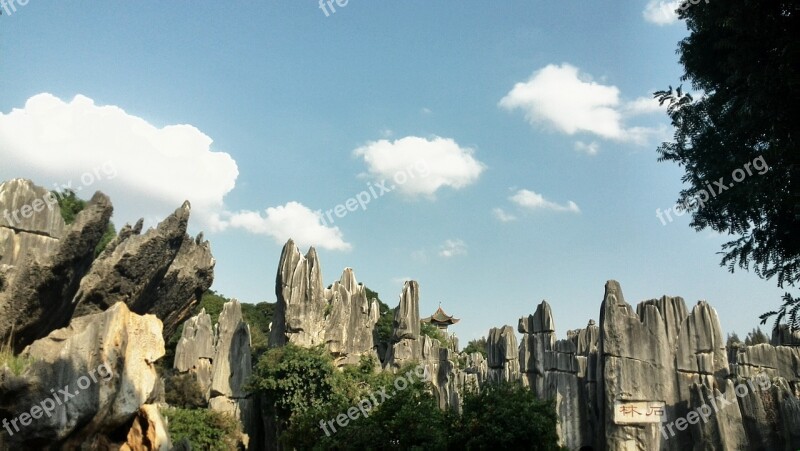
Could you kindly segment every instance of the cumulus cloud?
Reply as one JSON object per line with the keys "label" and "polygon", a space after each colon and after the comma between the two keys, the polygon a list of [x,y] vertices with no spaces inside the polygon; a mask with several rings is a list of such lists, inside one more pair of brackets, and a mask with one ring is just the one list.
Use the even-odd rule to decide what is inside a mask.
{"label": "cumulus cloud", "polygon": [[593,81],[590,76],[580,73],[577,67],[565,63],[559,66],[551,64],[535,72],[527,81],[518,83],[499,101],[499,106],[508,110],[522,110],[527,120],[533,125],[546,125],[569,135],[580,133],[590,133],[606,139],[642,144],[642,133],[637,133],[635,129],[624,126],[622,112],[625,106],[620,100],[620,92],[618,88]]}
{"label": "cumulus cloud", "polygon": [[458,256],[462,256],[467,254],[467,246],[465,242],[459,239],[447,239],[440,247],[439,256],[445,258],[450,258]]}
{"label": "cumulus cloud", "polygon": [[659,101],[652,97],[640,97],[625,104],[623,108],[623,113],[628,116],[631,116],[666,112],[666,106],[659,105]]}
{"label": "cumulus cloud", "polygon": [[645,20],[660,26],[673,24],[678,21],[677,10],[681,2],[677,0],[671,0],[667,1],[661,0],[650,0],[645,7],[642,13]]}
{"label": "cumulus cloud", "polygon": [[501,208],[493,208],[492,212],[495,218],[502,222],[510,222],[516,220],[516,218],[514,215],[507,212]]}
{"label": "cumulus cloud", "polygon": [[582,141],[577,141],[575,144],[575,150],[586,154],[592,156],[596,155],[599,151],[599,145],[597,142],[593,141],[587,144]]}
{"label": "cumulus cloud", "polygon": [[526,189],[520,189],[513,195],[509,199],[521,207],[533,210],[541,209],[564,212],[580,213],[580,210],[576,203],[572,201],[568,201],[567,205],[561,205],[545,199],[543,195],[537,193]]}
{"label": "cumulus cloud", "polygon": [[382,140],[371,142],[354,150],[354,155],[362,158],[367,166],[369,176],[378,181],[387,180],[387,187],[409,196],[425,196],[432,197],[440,188],[447,187],[454,189],[461,189],[477,181],[486,166],[473,157],[474,149],[460,147],[453,139],[437,137],[430,139],[413,136],[409,136],[394,141]]}
{"label": "cumulus cloud", "polygon": [[281,245],[291,238],[301,247],[315,246],[331,250],[349,250],[352,246],[344,240],[342,234],[338,227],[327,227],[322,225],[320,220],[316,213],[298,202],[289,202],[282,206],[267,208],[264,215],[254,211],[242,211],[230,214],[225,222],[228,226],[243,229],[255,234],[265,235],[274,239],[277,244]]}
{"label": "cumulus cloud", "polygon": [[48,93],[42,93],[29,98],[23,107],[4,113],[0,112],[0,149],[2,156],[0,178],[25,177],[54,189],[69,184],[82,198],[89,198],[94,191],[101,190],[110,196],[115,206],[114,220],[118,226],[144,217],[149,225],[154,225],[188,199],[192,205],[193,225],[219,232],[232,227],[272,236],[283,241],[293,236],[297,241],[332,249],[346,249],[350,246],[343,241],[339,229],[322,227],[317,217],[301,204],[294,202],[266,210],[266,218],[252,212],[229,213],[225,210],[224,197],[234,188],[239,171],[236,162],[230,154],[212,149],[213,139],[193,126],[185,124],[157,126],[114,105],[98,105],[87,96],[77,95],[70,101],[64,101]]}

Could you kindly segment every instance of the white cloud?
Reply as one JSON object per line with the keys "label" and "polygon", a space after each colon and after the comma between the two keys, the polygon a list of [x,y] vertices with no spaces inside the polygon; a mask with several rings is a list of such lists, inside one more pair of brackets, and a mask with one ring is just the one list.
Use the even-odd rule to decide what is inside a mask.
{"label": "white cloud", "polygon": [[267,208],[263,217],[259,212],[249,211],[243,211],[231,214],[225,221],[228,226],[246,230],[251,233],[264,235],[272,237],[277,244],[281,245],[291,238],[301,247],[315,246],[331,250],[349,250],[352,246],[343,240],[341,232],[338,227],[327,227],[322,225],[319,217],[312,210],[297,202],[290,202],[282,206]]}
{"label": "white cloud", "polygon": [[676,12],[681,1],[675,0],[666,1],[662,0],[650,0],[645,7],[642,14],[646,21],[656,24],[660,26],[672,24],[678,21],[678,16]]}
{"label": "white cloud", "polygon": [[343,241],[338,228],[323,228],[314,214],[300,204],[295,202],[266,210],[266,219],[254,212],[229,213],[225,210],[224,197],[234,188],[239,171],[236,162],[229,153],[212,150],[212,139],[194,126],[181,124],[158,127],[113,105],[98,105],[90,98],[79,94],[68,103],[46,92],[29,98],[23,108],[17,108],[6,114],[0,111],[0,148],[2,152],[0,179],[24,177],[50,188],[56,188],[69,183],[82,198],[89,198],[94,191],[100,190],[110,196],[115,207],[114,220],[118,227],[144,217],[150,227],[171,213],[187,199],[192,203],[192,227],[220,231],[232,227],[269,235],[276,239],[292,236],[299,242],[331,249],[346,249],[350,246]]}
{"label": "white cloud", "polygon": [[597,154],[599,150],[599,145],[597,142],[593,141],[587,144],[582,141],[577,141],[575,144],[575,150],[581,152],[585,153],[588,155],[593,156]]}
{"label": "white cloud", "polygon": [[580,213],[580,208],[572,201],[568,201],[567,205],[561,205],[545,199],[542,195],[535,192],[524,189],[520,189],[512,196],[509,199],[518,205],[532,210],[539,209],[568,212]]}
{"label": "white cloud", "polygon": [[445,258],[451,258],[457,256],[462,256],[467,254],[467,247],[464,241],[457,239],[454,240],[448,239],[440,247],[439,256]]}
{"label": "white cloud", "polygon": [[484,165],[473,157],[473,149],[460,147],[453,139],[437,137],[430,139],[411,136],[393,141],[383,140],[371,142],[354,150],[354,155],[363,158],[367,166],[369,175],[377,181],[386,180],[386,186],[409,196],[432,196],[442,187],[459,189],[474,183],[485,169]]}
{"label": "white cloud", "polygon": [[510,222],[516,220],[515,216],[505,211],[501,208],[493,208],[492,212],[496,219],[502,222]]}
{"label": "white cloud", "polygon": [[628,103],[623,107],[623,113],[628,116],[658,113],[666,113],[666,105],[662,106],[660,105],[658,100],[652,97],[640,97]]}
{"label": "white cloud", "polygon": [[535,72],[528,81],[516,83],[510,92],[500,100],[499,106],[508,110],[522,110],[526,118],[532,125],[546,124],[561,132],[571,135],[578,133],[591,133],[606,139],[634,142],[641,145],[640,135],[625,126],[622,119],[622,108],[619,89],[615,86],[604,85],[591,80],[590,76],[580,73],[579,69],[569,64],[565,63],[560,66],[551,64]]}

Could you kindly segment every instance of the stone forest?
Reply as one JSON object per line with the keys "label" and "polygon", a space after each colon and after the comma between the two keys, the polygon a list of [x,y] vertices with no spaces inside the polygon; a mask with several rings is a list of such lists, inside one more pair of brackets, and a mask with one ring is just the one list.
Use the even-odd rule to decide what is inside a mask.
{"label": "stone forest", "polygon": [[[800,335],[784,329],[773,334],[771,344],[726,344],[715,309],[703,300],[689,306],[682,298],[663,296],[632,305],[625,300],[619,281],[606,282],[596,318],[588,318],[585,329],[565,331],[565,338],[557,337],[556,320],[547,301],[531,306],[532,314],[488,331],[484,352],[461,353],[457,338],[446,334],[447,326],[457,321],[440,309],[432,317],[421,318],[419,304],[422,289],[416,281],[404,282],[393,315],[389,343],[381,347],[375,332],[382,310],[350,268],[345,268],[338,280],[326,287],[320,262],[313,247],[305,254],[289,240],[278,262],[275,303],[267,342],[270,349],[294,348],[323,349],[339,373],[370,359],[379,364],[370,371],[391,376],[414,364],[425,378],[424,392],[432,396],[437,409],[455,414],[465,409],[467,394],[514,382],[554,409],[558,447],[573,450],[796,450],[800,443]],[[253,358],[253,332],[238,301],[227,300],[215,320],[203,309],[193,314],[212,283],[215,263],[209,242],[186,234],[190,213],[188,201],[154,228],[142,231],[142,222],[125,226],[101,250],[98,246],[108,227],[113,207],[108,197],[98,191],[68,225],[57,208],[13,225],[0,223],[0,331],[5,353],[0,372],[0,449],[192,449],[188,441],[179,442],[170,437],[169,390],[164,371],[171,370],[183,385],[198,386],[203,408],[234,418],[239,432],[232,449],[286,449],[278,438],[284,427],[267,399],[252,390],[250,380],[259,365]],[[0,209],[17,209],[45,196],[49,191],[26,180],[16,179],[0,184]],[[427,325],[445,333],[442,341],[420,331]],[[373,416],[389,407],[371,406]],[[172,336],[179,337],[171,353],[168,347]]]}

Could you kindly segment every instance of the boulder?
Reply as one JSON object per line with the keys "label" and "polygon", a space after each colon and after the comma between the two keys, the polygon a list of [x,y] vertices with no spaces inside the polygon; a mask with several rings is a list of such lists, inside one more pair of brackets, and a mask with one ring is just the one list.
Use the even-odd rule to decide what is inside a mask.
{"label": "boulder", "polygon": [[74,319],[68,327],[54,331],[46,337],[35,342],[25,349],[22,356],[33,360],[33,364],[12,384],[0,384],[3,401],[0,412],[10,418],[33,410],[36,405],[51,411],[37,420],[6,438],[11,445],[42,449],[57,445],[61,448],[74,449],[111,435],[122,427],[129,427],[143,405],[151,403],[155,398],[158,376],[154,363],[165,354],[161,322],[153,315],[140,316],[130,311],[125,304],[120,302],[103,312]]}

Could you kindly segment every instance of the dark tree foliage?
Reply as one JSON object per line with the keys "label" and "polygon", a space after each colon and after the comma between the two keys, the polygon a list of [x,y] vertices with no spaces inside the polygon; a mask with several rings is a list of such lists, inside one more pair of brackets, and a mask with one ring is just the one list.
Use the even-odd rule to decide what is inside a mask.
{"label": "dark tree foliage", "polygon": [[170,406],[188,409],[201,408],[205,408],[207,405],[204,395],[198,382],[194,374],[189,373],[179,374],[175,372],[170,372],[164,379],[165,400]]}
{"label": "dark tree foliage", "polygon": [[749,332],[746,338],[744,343],[748,346],[753,346],[753,345],[769,343],[770,341],[768,336],[759,328],[755,328],[750,332]]}
{"label": "dark tree foliage", "polygon": [[72,224],[75,220],[77,215],[86,207],[87,203],[76,195],[75,191],[67,189],[62,192],[54,191],[51,193],[56,197],[60,209],[61,215],[67,225]]}
{"label": "dark tree foliage", "polygon": [[[693,227],[699,231],[707,228],[736,237],[722,246],[722,262],[732,273],[737,266],[746,270],[752,266],[755,273],[765,279],[776,278],[779,287],[794,286],[800,278],[800,155],[798,151],[798,118],[800,114],[800,42],[797,38],[799,4],[797,0],[731,0],[723,2],[706,2],[679,10],[680,17],[685,20],[691,34],[679,43],[677,52],[685,71],[682,80],[690,82],[699,95],[695,98],[678,88],[654,93],[660,101],[668,104],[668,113],[675,128],[674,142],[663,143],[658,149],[660,161],[672,161],[685,168],[684,182],[689,186],[681,191],[679,202],[690,207]],[[751,174],[732,187],[732,174],[759,159],[769,165],[769,171],[761,175]],[[789,313],[800,302],[787,294]],[[780,312],[769,312],[762,316],[762,324],[770,317]],[[702,190],[715,189],[715,195],[704,196]],[[724,190],[714,183],[721,180],[728,187]],[[701,206],[696,200],[708,197]]]}
{"label": "dark tree foliage", "polygon": [[96,247],[94,252],[95,258],[99,256],[107,246],[116,236],[116,230],[113,222],[110,221],[104,234],[101,238]]}
{"label": "dark tree foliage", "polygon": [[484,386],[480,392],[468,392],[464,394],[463,412],[453,428],[454,449],[476,450],[491,449],[541,450],[560,450],[556,429],[558,419],[553,401],[540,401],[531,390],[518,383],[498,383]]}
{"label": "dark tree foliage", "polygon": [[481,353],[485,358],[487,355],[486,349],[487,341],[486,337],[480,337],[482,338],[472,340],[468,342],[467,346],[461,352],[469,354],[476,352]]}

